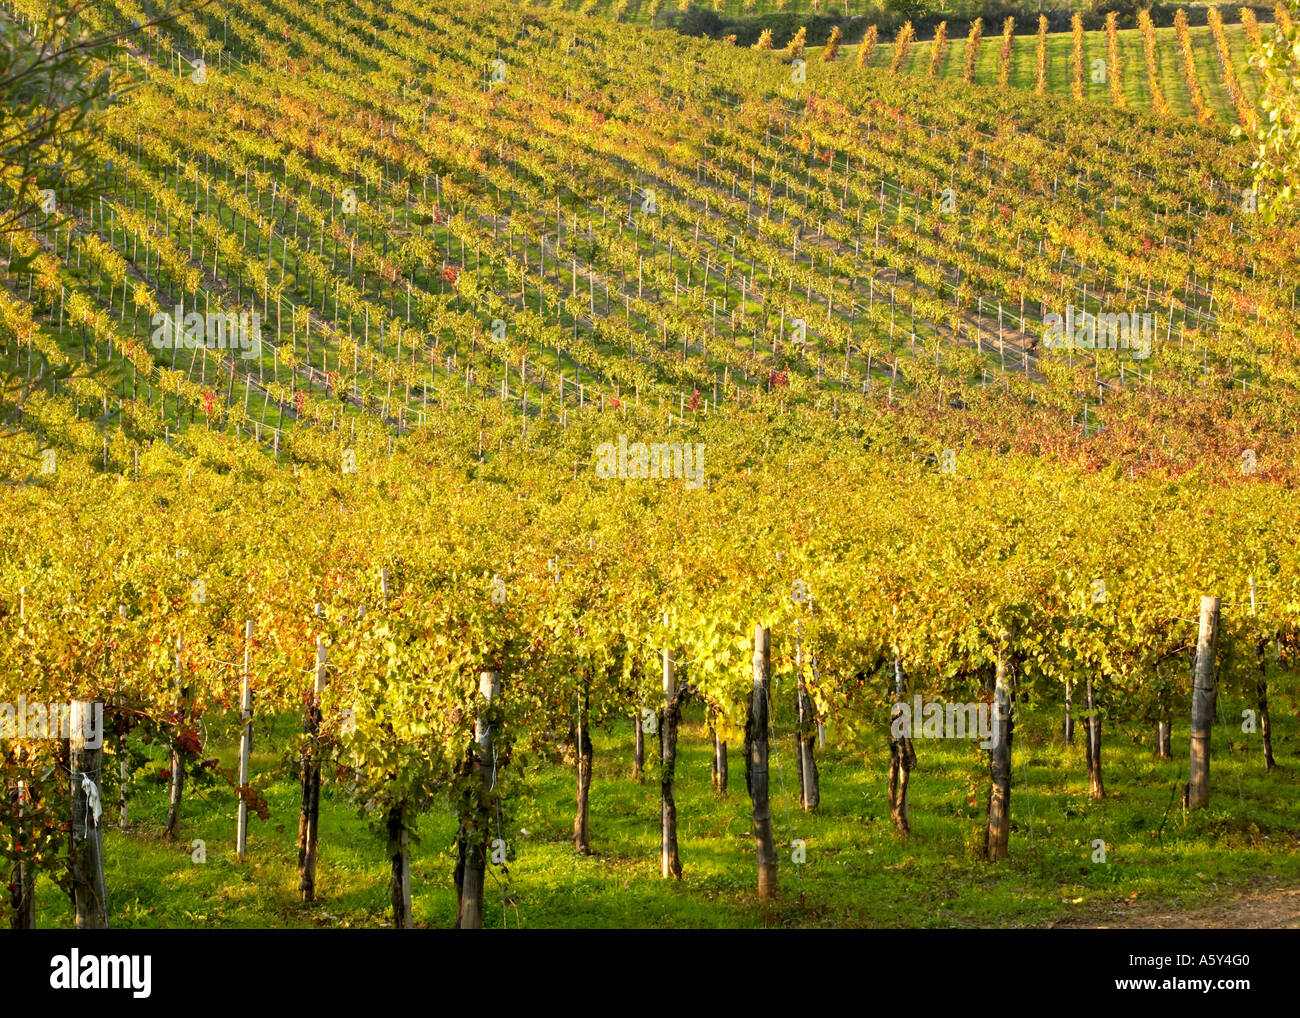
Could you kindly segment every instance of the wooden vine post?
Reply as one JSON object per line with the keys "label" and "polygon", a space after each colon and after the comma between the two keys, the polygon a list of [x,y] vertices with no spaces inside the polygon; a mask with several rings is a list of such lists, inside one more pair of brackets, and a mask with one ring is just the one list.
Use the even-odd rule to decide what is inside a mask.
{"label": "wooden vine post", "polygon": [[1096,698],[1093,678],[1090,674],[1085,681],[1085,705],[1087,713],[1085,728],[1085,750],[1086,764],[1089,775],[1089,794],[1092,799],[1103,800],[1105,796],[1101,751],[1102,745],[1102,721]]}
{"label": "wooden vine post", "polygon": [[709,707],[709,733],[712,746],[711,769],[711,782],[713,790],[720,794],[726,794],[728,783],[728,766],[727,745],[726,741],[721,739],[717,730],[717,721],[715,708]]}
{"label": "wooden vine post", "polygon": [[321,774],[320,752],[321,698],[326,683],[327,653],[323,636],[318,636],[316,647],[316,666],[313,692],[307,706],[304,728],[307,739],[303,750],[301,772],[301,804],[299,838],[300,891],[303,901],[314,901],[315,891]]}
{"label": "wooden vine post", "polygon": [[[171,770],[169,796],[169,807],[163,837],[173,841],[177,834],[180,819],[185,777],[185,765],[177,734],[171,738],[170,761]],[[178,695],[177,714],[180,719],[176,724],[181,725],[188,715],[189,688],[184,685],[181,657],[182,647],[182,638],[178,636],[176,640],[176,651],[175,655],[177,691]]]}
{"label": "wooden vine post", "polygon": [[248,823],[248,807],[245,791],[248,785],[253,726],[252,694],[250,680],[250,658],[254,624],[252,618],[245,622],[245,647],[242,677],[241,702],[241,732],[238,776],[239,798],[237,820],[237,856],[240,863],[246,859]]}
{"label": "wooden vine post", "polygon": [[[35,929],[35,898],[33,884],[34,873],[30,873],[25,863],[20,857],[12,871],[10,927],[14,929]],[[26,844],[26,831],[22,821],[27,794],[25,782],[18,780],[13,791],[13,801],[19,821],[18,828],[18,839]],[[19,600],[19,619],[25,620],[26,585],[20,587]],[[21,748],[14,748],[14,764],[21,764],[25,755]]]}
{"label": "wooden vine post", "polygon": [[575,849],[582,854],[590,854],[589,797],[592,775],[594,749],[591,738],[589,720],[590,678],[583,680],[575,722],[575,751],[577,768],[576,809],[573,835]]}
{"label": "wooden vine post", "polygon": [[[1162,684],[1158,687],[1157,700],[1159,716],[1156,730],[1157,756],[1161,759],[1167,760],[1172,758],[1171,733],[1170,694],[1168,688]],[[1157,678],[1159,679],[1158,667]]]}
{"label": "wooden vine post", "polygon": [[1203,596],[1201,601],[1198,638],[1193,676],[1193,685],[1189,779],[1185,801],[1190,809],[1208,806],[1210,795],[1209,782],[1211,739],[1211,729],[1214,712],[1216,674],[1215,663],[1219,630],[1220,600],[1217,596]]}
{"label": "wooden vine post", "polygon": [[768,747],[770,666],[770,631],[761,624],[755,624],[753,667],[753,686],[749,700],[746,724],[746,779],[752,805],[752,815],[758,874],[758,893],[760,899],[769,900],[775,897],[777,877],[777,864],[769,800]]}
{"label": "wooden vine post", "polygon": [[[890,740],[889,804],[891,819],[900,833],[910,834],[908,798],[908,789],[910,774],[916,763],[916,756],[909,730],[900,737],[895,735],[893,721],[891,717]],[[895,693],[901,703],[905,692],[905,681],[900,656],[894,655]]]}
{"label": "wooden vine post", "polygon": [[[480,777],[481,793],[476,799],[471,829],[465,847],[457,927],[461,929],[482,929],[483,892],[492,815],[495,778],[494,732],[489,714],[501,691],[501,677],[498,671],[483,671],[480,676],[480,693],[483,699],[483,705],[476,719],[473,770]],[[405,893],[409,915],[409,868],[408,864]]]}
{"label": "wooden vine post", "polygon": [[[118,706],[119,710],[115,713],[114,722],[116,746],[115,753],[118,763],[119,788],[118,809],[120,830],[128,829],[129,808],[128,803],[128,790],[130,782],[130,770],[127,740],[130,724],[124,700],[119,700]],[[119,605],[119,618],[126,619],[126,605]]]}
{"label": "wooden vine post", "polygon": [[[34,871],[29,869],[21,855],[14,866],[10,895],[10,928],[15,929],[35,929],[35,919]],[[18,821],[17,834],[19,841],[25,845],[28,831],[22,820],[28,795],[25,781],[18,780],[12,793]],[[22,749],[14,749],[14,762],[19,765],[25,757]]]}
{"label": "wooden vine post", "polygon": [[390,856],[390,901],[395,929],[412,929],[409,853],[409,834],[405,822],[405,811],[401,806],[395,806],[389,810],[386,820],[386,830]]}
{"label": "wooden vine post", "polygon": [[989,750],[991,779],[985,834],[985,858],[991,862],[1007,858],[1009,851],[1011,774],[1011,750],[1013,721],[1010,698],[1010,669],[1007,659],[1008,651],[1004,648],[999,651],[994,692],[992,745]]}
{"label": "wooden vine post", "polygon": [[[1268,641],[1262,639],[1257,647],[1260,672],[1256,688],[1260,730],[1266,772],[1271,772],[1276,765],[1272,752],[1271,731],[1271,722],[1268,698],[1267,663],[1266,656]],[[1252,618],[1256,613],[1257,593],[1255,579],[1252,575],[1249,580]]]}
{"label": "wooden vine post", "polygon": [[677,697],[675,666],[669,647],[662,650],[664,706],[662,721],[660,725],[661,755],[661,876],[666,879],[671,876],[680,878],[682,870],[678,854],[675,803],[673,791],[677,729],[674,706],[679,707],[680,702]]}
{"label": "wooden vine post", "polygon": [[[71,835],[72,893],[76,929],[107,929],[109,925],[107,895],[103,864],[102,834],[99,822],[102,812],[100,793],[102,754],[102,729],[92,722],[94,703],[75,699],[71,704],[69,740],[69,767],[71,775]],[[97,731],[98,739],[95,745],[88,744],[87,731]]]}
{"label": "wooden vine post", "polygon": [[644,740],[643,719],[638,715],[634,715],[634,763],[632,779],[639,783],[643,781],[644,755]]}
{"label": "wooden vine post", "polygon": [[804,811],[811,811],[817,808],[820,800],[818,774],[815,761],[814,749],[816,728],[814,707],[805,682],[801,627],[796,636],[796,694],[798,725],[796,743],[799,783],[799,804]]}

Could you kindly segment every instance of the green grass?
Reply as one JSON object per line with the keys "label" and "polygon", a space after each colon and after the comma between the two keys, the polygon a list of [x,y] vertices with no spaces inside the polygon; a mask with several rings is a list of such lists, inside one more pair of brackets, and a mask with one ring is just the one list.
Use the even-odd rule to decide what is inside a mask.
{"label": "green grass", "polygon": [[[1236,725],[1214,727],[1211,807],[1185,815],[1170,795],[1187,777],[1187,729],[1175,728],[1173,761],[1157,760],[1146,728],[1107,722],[1103,738],[1107,799],[1089,800],[1081,737],[1072,748],[1062,745],[1056,713],[1025,713],[1014,738],[1011,859],[992,866],[977,859],[988,786],[987,757],[970,742],[919,739],[911,789],[913,834],[902,839],[888,822],[886,787],[888,755],[884,731],[875,731],[858,746],[841,743],[833,723],[818,758],[823,802],[815,815],[798,810],[791,738],[781,736],[772,765],[773,815],[780,856],[780,893],[771,905],[756,901],[754,856],[741,753],[731,747],[731,789],[720,797],[710,787],[708,742],[698,708],[689,709],[679,748],[677,796],[682,882],[658,876],[658,767],[651,761],[644,784],[631,781],[631,724],[597,732],[591,815],[593,856],[578,856],[571,846],[574,782],[571,768],[549,761],[510,776],[504,810],[512,899],[504,919],[510,927],[1001,927],[1041,925],[1068,916],[1101,917],[1121,899],[1178,906],[1220,900],[1270,874],[1293,885],[1300,880],[1300,820],[1293,811],[1300,779],[1300,726],[1275,692],[1274,749],[1280,768],[1264,775],[1256,735],[1243,735]],[[106,870],[113,924],[123,927],[242,927],[379,926],[388,922],[387,865],[381,842],[327,774],[322,794],[317,902],[298,901],[296,859],[298,788],[284,753],[299,722],[287,717],[259,726],[252,773],[267,789],[272,818],[252,821],[247,864],[234,860],[235,797],[224,785],[187,793],[180,840],[171,845],[160,838],[167,790],[161,779],[140,777],[131,790],[131,830],[106,829]],[[440,802],[420,817],[412,853],[413,910],[417,924],[446,927],[454,921],[454,817]],[[70,925],[68,900],[47,880],[38,886],[38,924],[55,927]],[[213,721],[206,751],[232,766],[236,749],[230,722]],[[485,925],[502,926],[503,908],[497,876],[488,876]],[[796,875],[788,846],[793,837],[806,841],[808,862]],[[191,840],[206,841],[206,863],[191,862]],[[1107,864],[1090,861],[1098,837],[1107,843]],[[143,775],[166,765],[158,746]],[[1224,699],[1224,717],[1239,717],[1242,705]],[[117,800],[111,778],[106,801]]]}

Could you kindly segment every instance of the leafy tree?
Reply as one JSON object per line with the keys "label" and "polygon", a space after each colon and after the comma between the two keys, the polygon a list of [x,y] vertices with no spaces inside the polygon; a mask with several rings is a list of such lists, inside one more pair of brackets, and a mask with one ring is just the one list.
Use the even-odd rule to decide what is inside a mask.
{"label": "leafy tree", "polygon": [[1148,11],[1152,6],[1152,0],[1091,0],[1088,9],[1092,14],[1102,16],[1113,12],[1128,22],[1135,22],[1136,16],[1139,11]]}
{"label": "leafy tree", "polygon": [[921,19],[930,14],[939,12],[943,6],[935,0],[884,0],[883,6],[886,11],[909,19]]}

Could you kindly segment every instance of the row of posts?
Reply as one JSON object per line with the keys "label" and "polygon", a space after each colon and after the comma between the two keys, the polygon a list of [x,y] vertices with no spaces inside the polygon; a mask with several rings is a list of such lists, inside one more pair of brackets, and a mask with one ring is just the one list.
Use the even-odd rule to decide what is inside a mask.
{"label": "row of posts", "polygon": [[[85,733],[93,730],[89,715],[94,706],[91,701],[73,700],[70,715],[70,767],[72,800],[73,900],[77,928],[107,928],[108,914],[100,820],[102,747],[88,747]],[[754,625],[753,680],[748,705],[746,756],[760,899],[773,899],[776,889],[776,855],[771,816],[768,775],[771,653],[770,630],[761,624]],[[1201,605],[1194,675],[1187,806],[1202,807],[1209,803],[1210,738],[1216,689],[1216,659],[1221,602],[1218,597],[1204,596]],[[248,826],[247,786],[253,733],[250,670],[253,620],[246,620],[242,678],[237,853],[240,862],[246,859]],[[492,729],[487,713],[500,694],[501,673],[485,670],[480,677],[481,711],[476,720],[474,769],[482,781],[484,810],[488,812],[496,779]],[[304,769],[304,821],[307,839],[300,847],[301,887],[306,901],[314,892],[316,826],[319,804],[320,759],[315,753]],[[459,928],[481,927],[486,838],[481,835],[466,856],[458,913]],[[675,810],[668,777],[661,812],[661,875],[681,875],[677,856]],[[318,637],[313,703],[306,723],[313,749],[319,734],[319,705],[326,681],[326,652],[323,638]],[[395,894],[400,886],[402,902],[394,901],[395,910],[410,922],[409,869],[405,851],[399,851],[400,871],[394,871]],[[663,653],[663,690],[667,706],[677,695],[675,662],[666,648]],[[674,749],[666,737],[662,742],[663,763],[670,776]],[[23,901],[29,904],[33,896],[29,888],[23,888]],[[483,836],[491,814],[479,818]],[[385,597],[388,576],[382,577]]]}

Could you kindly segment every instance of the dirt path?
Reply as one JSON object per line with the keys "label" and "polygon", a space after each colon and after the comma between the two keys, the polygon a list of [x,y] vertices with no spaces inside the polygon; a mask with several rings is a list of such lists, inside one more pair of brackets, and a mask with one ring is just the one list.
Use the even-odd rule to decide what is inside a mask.
{"label": "dirt path", "polygon": [[1156,903],[1145,906],[1121,901],[1111,903],[1092,917],[1071,917],[1049,924],[1048,928],[1155,929],[1300,929],[1300,887],[1280,887],[1263,885],[1253,890],[1227,898],[1211,906],[1188,910]]}

